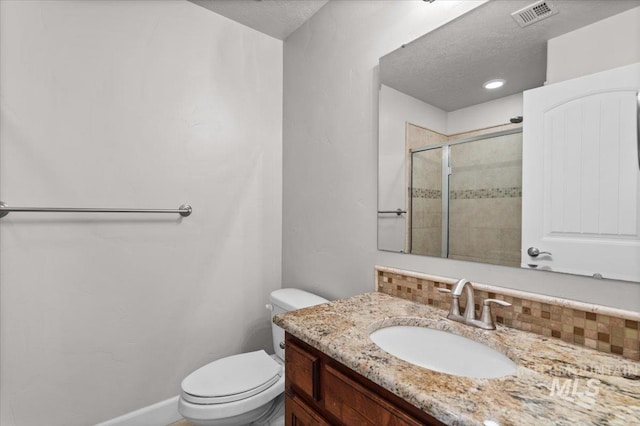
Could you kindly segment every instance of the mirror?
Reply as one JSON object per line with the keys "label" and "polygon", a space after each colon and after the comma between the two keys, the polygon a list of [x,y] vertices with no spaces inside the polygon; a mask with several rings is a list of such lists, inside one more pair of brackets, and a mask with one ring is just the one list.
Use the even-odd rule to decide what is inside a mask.
{"label": "mirror", "polygon": [[[550,1],[532,3],[528,1],[489,1],[457,19],[380,58],[378,222],[378,250],[383,250],[616,279],[640,281],[640,172],[638,166],[638,89],[640,85],[632,74],[640,74],[633,64],[640,63],[640,1]],[[607,202],[608,183],[595,181],[592,174],[572,164],[589,164],[596,168],[616,171],[608,180],[618,182],[618,206],[611,214],[612,197]],[[627,162],[613,165],[602,154],[586,157],[596,144],[611,146]],[[574,111],[592,111],[595,105],[621,105],[613,118],[599,113],[580,120]],[[616,118],[621,124],[610,132],[618,132],[621,136],[588,142],[596,127],[603,129]],[[553,138],[531,127],[549,128],[561,114],[565,136]],[[616,252],[617,261],[602,258],[614,247],[625,246],[624,251]],[[491,91],[482,85],[497,80],[504,85]],[[593,89],[607,72],[613,73],[599,90]],[[589,197],[590,188],[600,186],[599,198]],[[543,99],[555,96],[556,104],[542,106]],[[629,82],[621,83],[622,74],[631,76]],[[576,93],[578,83],[589,88]]]}

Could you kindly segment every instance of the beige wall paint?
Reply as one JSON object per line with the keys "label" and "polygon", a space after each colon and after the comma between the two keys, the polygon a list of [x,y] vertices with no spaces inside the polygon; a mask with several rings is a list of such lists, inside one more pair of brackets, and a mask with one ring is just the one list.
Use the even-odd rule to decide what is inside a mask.
{"label": "beige wall paint", "polygon": [[634,310],[640,306],[640,286],[636,283],[594,280],[590,278],[451,260],[376,251],[377,213],[377,113],[379,84],[377,74],[378,58],[473,6],[470,2],[427,2],[342,1],[330,2],[285,41],[284,142],[283,285],[297,285],[329,297],[346,296],[371,290],[373,286],[373,266],[377,264],[480,282]]}
{"label": "beige wall paint", "polygon": [[1,198],[10,205],[175,208],[186,201],[194,207],[193,215],[181,220],[176,216],[11,214],[0,221],[0,337],[1,380],[0,423],[4,426],[69,426],[94,424],[178,394],[180,381],[190,372],[213,359],[251,349],[271,348],[269,314],[264,308],[269,292],[281,286],[281,206],[282,42],[238,24],[186,1],[44,1],[0,1],[1,130],[0,156]]}

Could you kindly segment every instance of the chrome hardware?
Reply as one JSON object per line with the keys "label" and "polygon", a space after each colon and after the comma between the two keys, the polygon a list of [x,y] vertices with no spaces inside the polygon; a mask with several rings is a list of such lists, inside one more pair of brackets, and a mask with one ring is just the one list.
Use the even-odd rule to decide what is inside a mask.
{"label": "chrome hardware", "polygon": [[279,347],[282,349],[285,349],[285,342],[283,341],[279,343]]}
{"label": "chrome hardware", "polygon": [[495,303],[504,306],[512,306],[512,304],[508,302],[498,299],[494,299],[490,298],[484,300],[483,303],[484,306],[489,306],[490,303]]}
{"label": "chrome hardware", "polygon": [[179,212],[180,216],[185,217],[189,216],[192,212],[192,208],[190,205],[186,204],[181,204],[178,209],[178,214]]}
{"label": "chrome hardware", "polygon": [[389,211],[378,211],[378,214],[397,214],[395,215],[400,216],[403,214],[407,213],[406,210],[403,210],[399,208],[398,209]]}
{"label": "chrome hardware", "polygon": [[[443,293],[451,293],[452,297],[452,302],[449,314],[448,314],[447,318],[458,322],[467,323],[471,320],[475,320],[475,305],[472,285],[467,279],[460,279],[451,290],[440,288],[438,290]],[[459,300],[462,292],[466,290],[467,302],[465,309],[464,314],[460,314],[460,309]]]}
{"label": "chrome hardware", "polygon": [[[447,317],[448,319],[487,330],[494,330],[496,327],[493,321],[490,308],[490,303],[496,303],[505,306],[511,306],[511,303],[496,299],[484,299],[482,312],[480,321],[476,316],[474,295],[472,283],[465,279],[460,279],[455,285],[452,290],[442,288],[438,288],[439,292],[452,294],[452,302],[450,311]],[[460,313],[459,299],[463,292],[466,292],[467,301],[464,313]]]}
{"label": "chrome hardware", "polygon": [[185,217],[189,216],[192,212],[192,207],[187,204],[183,204],[177,209],[133,209],[117,208],[113,209],[107,208],[61,208],[39,207],[9,207],[5,202],[0,202],[0,218],[4,217],[10,212],[47,212],[84,213],[178,213],[180,216]]}
{"label": "chrome hardware", "polygon": [[536,257],[540,255],[544,255],[545,254],[551,256],[551,254],[552,253],[543,251],[541,252],[538,248],[534,247],[529,247],[527,251],[527,254],[532,257]]}
{"label": "chrome hardware", "polygon": [[488,326],[487,329],[494,329],[496,328],[491,312],[491,303],[495,303],[504,306],[512,306],[511,303],[506,302],[502,300],[496,299],[485,299],[483,302],[483,308],[480,321],[485,325]]}
{"label": "chrome hardware", "polygon": [[268,310],[272,312],[273,310],[273,306],[271,304],[267,304],[266,303],[265,308]]}

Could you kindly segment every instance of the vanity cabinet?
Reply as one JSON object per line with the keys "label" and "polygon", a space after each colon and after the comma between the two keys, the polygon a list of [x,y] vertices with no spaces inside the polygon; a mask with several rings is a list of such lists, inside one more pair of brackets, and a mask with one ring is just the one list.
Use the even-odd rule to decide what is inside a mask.
{"label": "vanity cabinet", "polygon": [[319,351],[287,333],[285,339],[286,368],[285,387],[285,409],[287,426],[315,426],[320,425],[397,426],[442,425],[441,422]]}

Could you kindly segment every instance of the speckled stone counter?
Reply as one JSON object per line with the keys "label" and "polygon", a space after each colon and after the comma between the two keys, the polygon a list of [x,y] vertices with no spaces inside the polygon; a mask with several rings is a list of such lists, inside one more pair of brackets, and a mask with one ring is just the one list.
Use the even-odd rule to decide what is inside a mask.
{"label": "speckled stone counter", "polygon": [[[275,316],[273,321],[293,335],[445,423],[453,425],[480,425],[489,420],[501,425],[575,425],[592,424],[633,425],[640,424],[640,363],[538,335],[498,325],[496,331],[487,331],[447,320],[446,311],[376,292],[361,295]],[[368,338],[373,330],[393,325],[418,325],[448,331],[485,344],[505,354],[518,365],[516,374],[496,379],[472,379],[435,372],[403,361],[382,350]]]}

